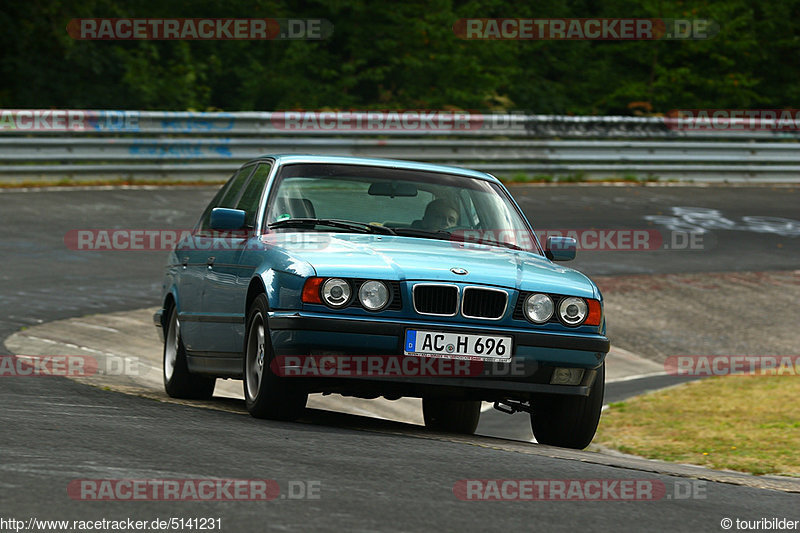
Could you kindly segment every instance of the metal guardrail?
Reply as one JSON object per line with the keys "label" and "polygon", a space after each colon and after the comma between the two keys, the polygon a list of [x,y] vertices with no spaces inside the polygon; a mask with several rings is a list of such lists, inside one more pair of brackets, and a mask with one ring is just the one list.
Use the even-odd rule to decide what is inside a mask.
{"label": "metal guardrail", "polygon": [[415,121],[402,123],[409,116],[377,112],[309,114],[298,112],[270,113],[214,113],[110,111],[53,111],[49,112],[0,110],[0,180],[125,178],[224,179],[242,162],[267,153],[306,153],[379,157],[447,163],[476,168],[507,176],[515,174],[581,175],[587,179],[615,177],[744,181],[798,181],[800,176],[800,147],[796,132],[748,131],[719,132],[680,130],[666,119],[655,117],[570,117],[527,115],[489,115],[428,111]]}

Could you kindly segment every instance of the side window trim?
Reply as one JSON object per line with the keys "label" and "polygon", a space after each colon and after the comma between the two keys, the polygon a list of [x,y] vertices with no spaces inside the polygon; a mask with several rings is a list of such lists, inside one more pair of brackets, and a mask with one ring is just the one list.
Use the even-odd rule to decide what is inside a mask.
{"label": "side window trim", "polygon": [[[274,163],[270,160],[261,160],[253,163],[254,170],[251,173],[247,182],[242,188],[242,193],[240,194],[236,204],[236,209],[241,209],[246,211],[249,219],[253,222],[249,225],[253,230],[256,227],[263,198],[265,191]],[[258,196],[251,205],[241,205],[244,200],[244,194],[247,193],[251,185],[257,184],[256,180],[262,181],[259,186]]]}
{"label": "side window trim", "polygon": [[268,175],[264,191],[261,198],[255,222],[256,226],[256,231],[260,234],[268,233],[269,231],[267,224],[267,211],[270,207],[270,203],[273,199],[275,192],[275,186],[278,174],[282,166],[275,160],[270,159],[266,161],[272,165],[270,172]]}

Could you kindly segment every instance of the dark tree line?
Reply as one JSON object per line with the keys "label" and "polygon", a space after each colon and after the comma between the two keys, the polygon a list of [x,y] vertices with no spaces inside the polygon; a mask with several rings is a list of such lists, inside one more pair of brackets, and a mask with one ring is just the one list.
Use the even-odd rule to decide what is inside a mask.
{"label": "dark tree line", "polygon": [[[519,110],[560,114],[602,114],[661,113],[680,108],[794,108],[800,106],[798,67],[800,52],[800,0],[701,0],[694,2],[674,0],[539,0],[528,3],[506,0],[447,0],[380,2],[361,0],[225,0],[176,1],[154,0],[6,0],[0,6],[0,108],[67,108],[164,110],[421,109]],[[294,17],[327,19],[334,24],[334,35],[323,41],[76,41],[66,33],[68,20],[83,17]],[[469,17],[648,17],[712,19],[719,24],[719,33],[709,40],[617,41],[510,41],[458,39],[451,28],[456,20]]]}

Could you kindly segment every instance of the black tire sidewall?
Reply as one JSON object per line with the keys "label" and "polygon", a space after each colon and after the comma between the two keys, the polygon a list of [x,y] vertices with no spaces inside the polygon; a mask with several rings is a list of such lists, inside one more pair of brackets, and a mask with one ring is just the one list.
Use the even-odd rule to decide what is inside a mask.
{"label": "black tire sidewall", "polygon": [[168,309],[168,319],[164,333],[164,344],[162,354],[162,375],[165,391],[169,397],[185,399],[209,399],[213,396],[216,378],[192,374],[188,367],[186,350],[182,340],[180,332],[176,332],[177,338],[176,357],[171,378],[167,379],[165,365],[167,348],[171,331],[178,323],[178,317],[177,306],[173,304]]}
{"label": "black tire sidewall", "polygon": [[188,379],[188,366],[185,359],[185,349],[179,332],[175,333],[177,337],[176,357],[173,368],[172,376],[167,379],[165,366],[170,333],[177,324],[177,307],[173,305],[170,310],[164,337],[164,343],[162,357],[162,375],[167,393],[171,396],[180,396],[186,387],[186,382]]}
{"label": "black tire sidewall", "polygon": [[533,414],[531,414],[531,428],[538,443],[576,449],[583,449],[592,441],[598,425],[603,405],[605,382],[605,361],[598,369],[590,394],[586,397],[570,396],[558,396],[552,395],[533,403]]}
{"label": "black tire sidewall", "polygon": [[[243,355],[243,383],[246,405],[249,410],[263,403],[266,392],[270,378],[273,355],[267,320],[267,315],[268,309],[266,296],[262,294],[255,298],[248,311],[247,318],[247,324],[244,338]],[[265,365],[261,380],[255,397],[251,399],[247,391],[247,380],[248,348],[253,320],[260,311],[264,325],[265,345]]]}
{"label": "black tire sidewall", "polygon": [[[296,419],[304,410],[307,400],[307,393],[297,389],[285,380],[292,378],[282,378],[274,373],[272,367],[275,357],[272,346],[268,321],[268,301],[266,295],[262,293],[253,300],[247,315],[247,324],[245,332],[242,368],[243,372],[243,389],[248,413],[257,418],[266,418],[286,421]],[[265,358],[263,371],[255,398],[250,399],[247,390],[247,352],[253,320],[258,313],[261,314],[264,325]]]}
{"label": "black tire sidewall", "polygon": [[423,398],[423,415],[426,427],[431,429],[464,434],[473,434],[479,421],[481,401],[453,400],[438,398]]}

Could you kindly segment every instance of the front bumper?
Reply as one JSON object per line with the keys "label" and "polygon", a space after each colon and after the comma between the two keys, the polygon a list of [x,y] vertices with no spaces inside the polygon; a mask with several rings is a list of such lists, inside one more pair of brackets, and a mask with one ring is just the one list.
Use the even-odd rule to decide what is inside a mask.
{"label": "front bumper", "polygon": [[[589,394],[596,374],[610,348],[609,340],[603,335],[585,333],[528,331],[512,328],[490,328],[444,322],[372,318],[366,319],[293,311],[270,313],[269,322],[272,344],[276,355],[389,355],[402,356],[406,329],[438,330],[464,334],[509,335],[513,337],[513,355],[511,364],[495,363],[484,363],[484,372],[480,375],[465,377],[390,377],[310,378],[319,380],[319,390],[342,389],[357,387],[399,391],[399,395],[423,395],[433,388],[451,394],[460,390],[471,390],[484,399],[515,397],[526,400],[533,394],[549,393],[585,396]],[[550,380],[556,366],[584,369],[583,379],[576,385],[551,385]]]}

